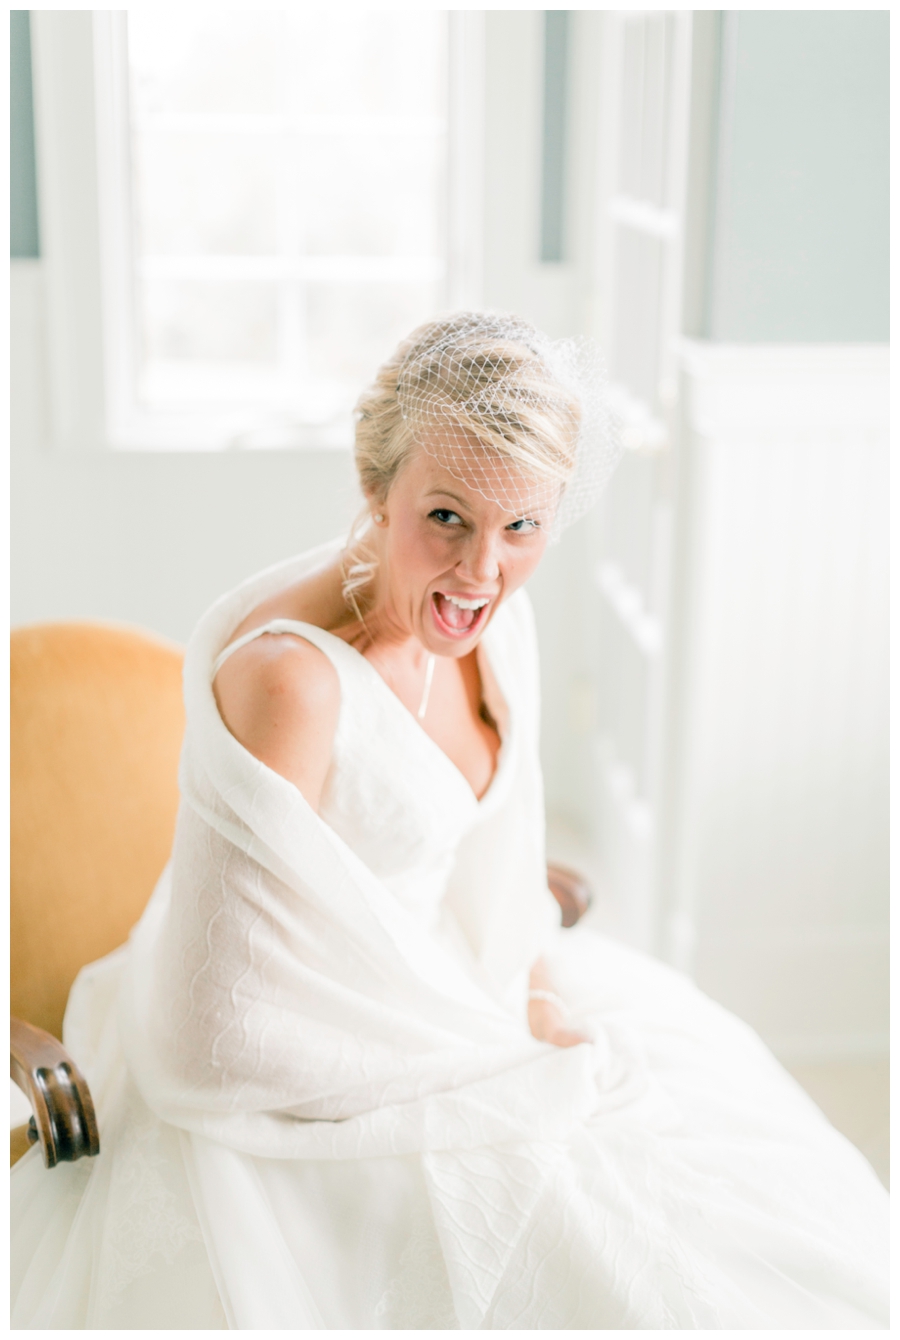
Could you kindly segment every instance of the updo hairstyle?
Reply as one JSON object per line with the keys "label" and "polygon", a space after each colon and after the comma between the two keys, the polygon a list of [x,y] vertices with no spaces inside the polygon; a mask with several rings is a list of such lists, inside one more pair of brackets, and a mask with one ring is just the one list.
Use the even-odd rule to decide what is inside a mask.
{"label": "updo hairstyle", "polygon": [[[411,452],[426,441],[428,451],[453,474],[467,482],[454,461],[469,434],[482,444],[487,458],[506,468],[504,478],[521,478],[523,498],[536,488],[557,502],[574,470],[580,422],[579,399],[552,368],[548,341],[522,318],[464,311],[420,326],[398,348],[380,369],[373,384],[361,395],[356,405],[355,460],[361,488],[367,498],[382,503]],[[359,614],[356,596],[373,578],[376,560],[366,540],[370,517],[367,507],[352,528],[345,561],[343,590],[348,603]],[[515,510],[515,500],[505,493],[494,497],[510,510]]]}
{"label": "updo hairstyle", "polygon": [[484,444],[486,450],[517,468],[524,476],[564,484],[573,470],[580,415],[577,399],[558,379],[540,348],[544,338],[522,318],[463,312],[422,325],[403,341],[356,404],[355,459],[361,486],[366,496],[382,501],[421,433],[448,419]]}

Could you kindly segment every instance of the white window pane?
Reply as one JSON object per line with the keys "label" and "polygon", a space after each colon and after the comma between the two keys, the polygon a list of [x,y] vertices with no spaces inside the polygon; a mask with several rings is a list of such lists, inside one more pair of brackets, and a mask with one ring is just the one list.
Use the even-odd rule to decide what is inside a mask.
{"label": "white window pane", "polygon": [[670,99],[669,85],[671,80],[674,30],[671,16],[659,15],[646,19],[646,42],[647,78],[645,82],[643,118],[644,124],[640,188],[642,198],[661,205],[665,203],[665,169],[668,126],[666,112]]}
{"label": "white window pane", "polygon": [[275,284],[244,282],[219,283],[194,280],[145,280],[141,286],[144,312],[143,341],[147,361],[218,361],[256,364],[275,363],[278,351],[278,294]]}
{"label": "white window pane", "polygon": [[656,407],[659,393],[659,320],[665,243],[656,238],[646,236],[626,226],[619,226],[617,234],[616,263],[617,292],[612,365],[611,370],[615,379],[638,395],[649,405]]}
{"label": "white window pane", "polygon": [[287,80],[287,94],[292,112],[301,114],[442,116],[445,104],[446,14],[439,12],[349,12],[336,8],[328,12],[293,12],[289,17],[293,35]]}
{"label": "white window pane", "polygon": [[248,135],[233,136],[162,132],[137,136],[133,170],[140,231],[140,247],[143,254],[264,254],[276,251],[278,244],[277,214],[279,154],[272,140]]}
{"label": "white window pane", "polygon": [[384,138],[349,136],[325,136],[302,143],[297,149],[297,174],[302,250],[314,254],[435,256],[441,254],[444,244],[442,230],[445,147],[443,137],[398,135]]}
{"label": "white window pane", "polygon": [[193,13],[186,8],[179,11],[146,9],[129,11],[128,21],[132,92],[136,115],[140,121],[159,114],[210,113],[274,113],[280,110],[284,99],[282,58],[286,31],[285,16],[278,11]]}
{"label": "white window pane", "polygon": [[140,388],[148,404],[209,401],[211,408],[256,395],[262,416],[274,406],[309,423],[345,420],[361,386],[404,334],[443,307],[446,281],[448,20],[445,13],[211,12],[185,15],[129,13],[134,227]]}
{"label": "white window pane", "polygon": [[[414,327],[435,314],[439,305],[439,295],[434,284],[362,284],[348,285],[310,284],[307,293],[307,321],[310,374],[314,376],[335,376],[358,393],[372,378],[377,368]],[[346,330],[354,331],[353,341],[346,340]]]}
{"label": "white window pane", "polygon": [[622,80],[622,106],[619,161],[619,189],[625,195],[638,196],[640,192],[645,68],[645,29],[643,17],[631,16],[625,21]]}

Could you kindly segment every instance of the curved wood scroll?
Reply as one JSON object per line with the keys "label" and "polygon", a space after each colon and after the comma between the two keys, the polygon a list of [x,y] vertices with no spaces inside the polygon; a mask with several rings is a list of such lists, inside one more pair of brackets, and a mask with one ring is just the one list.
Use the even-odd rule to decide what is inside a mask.
{"label": "curved wood scroll", "polygon": [[11,1021],[10,1075],[15,1082],[30,1099],[33,1114],[27,1130],[30,1143],[40,1141],[45,1166],[49,1168],[62,1161],[74,1161],[83,1156],[94,1156],[99,1153],[99,1135],[93,1103],[87,1083],[60,1042],[50,1034],[14,1017]]}
{"label": "curved wood scroll", "polygon": [[563,928],[568,928],[576,924],[591,904],[591,890],[585,878],[579,873],[567,867],[548,863],[547,870],[548,887],[561,907]]}

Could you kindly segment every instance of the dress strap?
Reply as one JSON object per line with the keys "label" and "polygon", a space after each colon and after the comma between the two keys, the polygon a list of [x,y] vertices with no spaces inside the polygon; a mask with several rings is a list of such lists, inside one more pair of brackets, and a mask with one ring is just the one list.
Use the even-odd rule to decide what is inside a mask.
{"label": "dress strap", "polygon": [[334,661],[329,643],[334,640],[333,635],[313,625],[288,619],[280,618],[270,621],[250,631],[226,646],[213,663],[212,676],[213,680],[220,668],[231,655],[251,641],[264,634],[290,634],[301,638],[315,645]]}

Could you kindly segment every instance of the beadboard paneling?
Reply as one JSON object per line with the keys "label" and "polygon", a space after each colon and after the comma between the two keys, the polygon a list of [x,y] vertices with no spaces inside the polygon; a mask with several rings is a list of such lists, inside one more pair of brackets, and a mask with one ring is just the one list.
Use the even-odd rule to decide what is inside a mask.
{"label": "beadboard paneling", "polygon": [[691,345],[684,354],[677,524],[681,529],[672,622],[673,693],[667,710],[681,721],[669,766],[666,860],[662,901],[670,957],[680,958],[703,987],[758,1028],[772,1045],[794,1057],[869,1053],[887,1038],[888,825],[888,681],[887,351],[881,347],[743,348]]}

